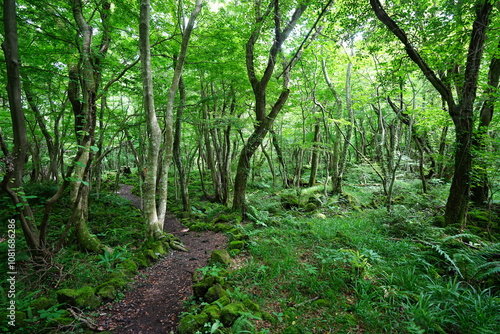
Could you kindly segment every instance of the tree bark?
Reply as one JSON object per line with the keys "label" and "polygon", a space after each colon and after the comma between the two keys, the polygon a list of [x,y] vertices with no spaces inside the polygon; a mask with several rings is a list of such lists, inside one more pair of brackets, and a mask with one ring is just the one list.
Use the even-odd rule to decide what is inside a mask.
{"label": "tree bark", "polygon": [[173,158],[179,174],[179,181],[181,193],[181,197],[183,206],[183,210],[189,214],[191,213],[191,208],[189,195],[187,183],[186,170],[183,165],[181,154],[182,123],[182,119],[183,115],[184,107],[186,100],[185,88],[184,83],[182,75],[179,80],[179,86],[180,104],[177,110],[175,123],[175,127],[173,147]]}
{"label": "tree bark", "polygon": [[484,94],[484,100],[480,113],[479,122],[477,132],[474,136],[473,141],[473,149],[477,152],[478,158],[476,162],[475,181],[471,186],[471,198],[474,203],[480,205],[486,203],[489,198],[489,184],[487,170],[488,166],[480,156],[482,152],[486,150],[486,144],[485,142],[488,135],[488,129],[492,119],[494,111],[495,103],[497,101],[498,87],[500,79],[500,57],[498,57],[498,53],[500,50],[500,42],[495,53],[489,67],[487,88]]}
{"label": "tree bark", "polygon": [[5,40],[2,44],[2,48],[5,56],[7,75],[7,90],[14,137],[14,143],[13,152],[8,152],[2,137],[2,148],[6,156],[3,161],[6,165],[6,172],[0,184],[1,188],[6,192],[16,206],[19,216],[21,225],[28,247],[33,255],[40,255],[44,252],[39,241],[39,232],[34,223],[34,218],[33,213],[22,192],[23,181],[24,165],[27,159],[27,152],[28,146],[26,126],[21,96],[20,61],[18,54],[18,40],[16,16],[16,4],[14,0],[4,0],[3,8],[4,12],[3,20],[4,24]]}
{"label": "tree bark", "polygon": [[[307,4],[300,4],[295,10],[291,18],[283,30],[281,28],[282,20],[278,1],[271,1],[264,15],[260,16],[260,11],[257,7],[256,20],[256,27],[246,44],[246,61],[247,73],[254,95],[255,104],[254,111],[256,118],[256,122],[254,130],[245,144],[241,152],[239,157],[235,179],[234,187],[233,210],[245,213],[245,198],[247,181],[251,165],[250,161],[257,148],[260,146],[267,133],[271,128],[275,119],[289,96],[288,81],[289,83],[289,72],[292,65],[286,67],[284,71],[284,87],[280,95],[270,111],[266,116],[266,105],[267,101],[266,97],[267,87],[275,68],[277,55],[280,50],[283,43],[287,39],[307,7]],[[274,9],[274,40],[269,52],[267,64],[261,78],[257,78],[255,62],[255,45],[260,36],[262,24],[266,17]]]}

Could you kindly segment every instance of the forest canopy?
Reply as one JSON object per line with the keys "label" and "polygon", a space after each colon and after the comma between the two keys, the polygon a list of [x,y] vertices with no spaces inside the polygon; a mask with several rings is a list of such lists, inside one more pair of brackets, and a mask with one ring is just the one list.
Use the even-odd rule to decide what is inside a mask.
{"label": "forest canopy", "polygon": [[7,225],[14,219],[20,246],[36,267],[54,260],[66,248],[76,244],[78,251],[110,255],[116,246],[98,234],[92,206],[118,190],[123,183],[133,185],[135,194],[141,197],[140,240],[151,243],[168,239],[171,247],[182,247],[165,234],[164,220],[169,211],[200,225],[201,203],[214,203],[236,218],[234,225],[247,221],[266,226],[273,211],[254,195],[279,196],[278,206],[299,216],[335,217],[343,203],[382,218],[409,210],[419,211],[431,225],[461,233],[475,233],[489,243],[497,242],[499,217],[500,157],[499,125],[493,112],[499,103],[500,53],[499,2],[490,0],[360,1],[271,0],[87,1],[5,0],[1,11],[3,16],[0,91],[0,167],[2,243],[7,240]]}

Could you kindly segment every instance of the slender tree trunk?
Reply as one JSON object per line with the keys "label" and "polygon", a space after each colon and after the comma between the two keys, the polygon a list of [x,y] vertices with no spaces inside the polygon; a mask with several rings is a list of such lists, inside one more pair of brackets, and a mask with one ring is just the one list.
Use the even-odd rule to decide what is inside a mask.
{"label": "slender tree trunk", "polygon": [[183,112],[186,99],[185,88],[184,83],[182,75],[179,80],[179,86],[180,104],[177,110],[176,118],[175,123],[175,129],[173,147],[173,154],[174,160],[177,170],[179,174],[179,182],[183,207],[183,210],[189,214],[191,213],[191,208],[189,195],[187,183],[186,171],[183,165],[181,154],[182,123]]}
{"label": "slender tree trunk", "polygon": [[[287,39],[307,7],[307,4],[300,4],[295,10],[291,18],[282,31],[281,29],[282,19],[278,1],[271,2],[264,14],[260,16],[260,8],[257,6],[256,19],[256,28],[252,33],[246,45],[246,60],[247,74],[253,90],[255,102],[254,110],[257,123],[253,132],[244,146],[240,154],[238,162],[234,186],[233,210],[245,213],[245,198],[247,181],[250,170],[250,162],[252,157],[256,150],[261,144],[267,133],[271,128],[275,119],[289,96],[289,91],[288,87],[290,70],[294,62],[293,59],[284,69],[283,74],[284,86],[282,92],[273,106],[270,112],[266,116],[266,96],[267,86],[275,69],[276,59],[283,43]],[[260,36],[262,24],[271,11],[273,9],[274,29],[275,34],[273,43],[269,51],[269,56],[267,64],[262,76],[259,80],[256,75],[255,58],[255,45]]]}
{"label": "slender tree trunk", "polygon": [[319,149],[318,145],[320,140],[320,122],[318,118],[314,127],[313,149],[312,153],[311,162],[311,171],[309,180],[308,184],[310,188],[311,187],[316,183],[316,178],[318,169],[319,159]]}
{"label": "slender tree trunk", "polygon": [[150,44],[149,34],[150,30],[150,0],[141,0],[140,5],[140,48],[141,70],[143,90],[143,101],[146,118],[147,134],[147,154],[145,166],[144,191],[144,213],[146,221],[148,238],[158,238],[162,233],[163,224],[159,222],[156,204],[156,189],[161,138],[161,131],[158,122],[155,109],[151,63]]}
{"label": "slender tree trunk", "polygon": [[477,181],[472,183],[471,190],[471,198],[473,202],[479,205],[484,204],[489,200],[489,184],[487,171],[488,165],[481,156],[481,152],[485,151],[487,146],[485,142],[488,135],[488,129],[492,119],[497,98],[499,81],[500,81],[500,57],[498,57],[498,51],[500,51],[500,42],[496,50],[497,54],[493,56],[493,58],[490,64],[488,76],[488,85],[484,94],[485,96],[483,104],[480,113],[478,129],[473,139],[473,146],[478,156],[476,163],[476,173],[475,177]]}
{"label": "slender tree trunk", "polygon": [[39,232],[34,223],[34,215],[26,199],[21,196],[23,181],[24,165],[26,161],[28,145],[25,119],[22,106],[21,91],[20,68],[20,60],[18,54],[18,40],[16,16],[16,5],[14,0],[4,0],[3,9],[3,15],[5,38],[2,47],[5,57],[7,73],[7,90],[14,137],[14,145],[12,154],[8,151],[2,136],[2,149],[5,155],[6,172],[0,184],[1,188],[7,193],[15,205],[18,211],[21,225],[28,247],[34,256],[43,256],[44,250],[39,238]]}

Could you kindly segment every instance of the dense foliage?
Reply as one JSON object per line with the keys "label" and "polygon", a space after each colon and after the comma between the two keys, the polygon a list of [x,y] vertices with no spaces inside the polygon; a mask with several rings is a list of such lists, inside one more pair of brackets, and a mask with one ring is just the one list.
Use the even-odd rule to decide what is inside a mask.
{"label": "dense foliage", "polygon": [[[64,303],[56,303],[56,289],[99,287],[105,297],[119,298],[127,279],[119,275],[149,264],[148,251],[178,244],[157,225],[166,209],[177,214],[191,229],[238,230],[248,237],[244,251],[231,251],[240,266],[225,273],[234,300],[249,300],[259,308],[242,314],[235,323],[209,318],[205,332],[303,333],[307,332],[498,333],[499,289],[499,128],[495,119],[500,73],[498,23],[498,1],[355,1],[205,1],[198,15],[198,1],[84,1],[6,0],[3,7],[2,48],[0,74],[0,116],[1,256],[9,264],[9,240],[15,240],[17,326],[21,331],[84,331],[85,324],[73,321]],[[147,200],[141,213],[115,194],[121,183],[133,185],[135,194]],[[9,282],[2,279],[0,300],[9,305]],[[205,311],[195,299],[187,313],[194,318]],[[205,268],[204,273],[217,275],[218,268]],[[1,329],[12,330],[5,321],[2,311]],[[6,264],[0,268],[3,277],[10,271]],[[146,7],[152,10],[149,17],[140,16]],[[98,284],[114,281],[113,289]]]}

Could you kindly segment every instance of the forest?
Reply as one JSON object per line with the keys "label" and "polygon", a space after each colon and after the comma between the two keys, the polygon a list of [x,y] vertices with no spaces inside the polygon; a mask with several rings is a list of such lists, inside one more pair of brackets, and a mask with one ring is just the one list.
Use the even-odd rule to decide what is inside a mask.
{"label": "forest", "polygon": [[[288,333],[500,333],[500,127],[493,114],[499,104],[500,56],[500,1],[492,0],[158,0],[3,0],[2,11],[0,85],[0,266],[1,333]],[[152,292],[137,307],[128,298],[166,272],[165,285],[183,296],[176,302]],[[173,314],[171,323],[149,314],[151,308],[161,305]],[[142,310],[140,322],[118,307]]]}

